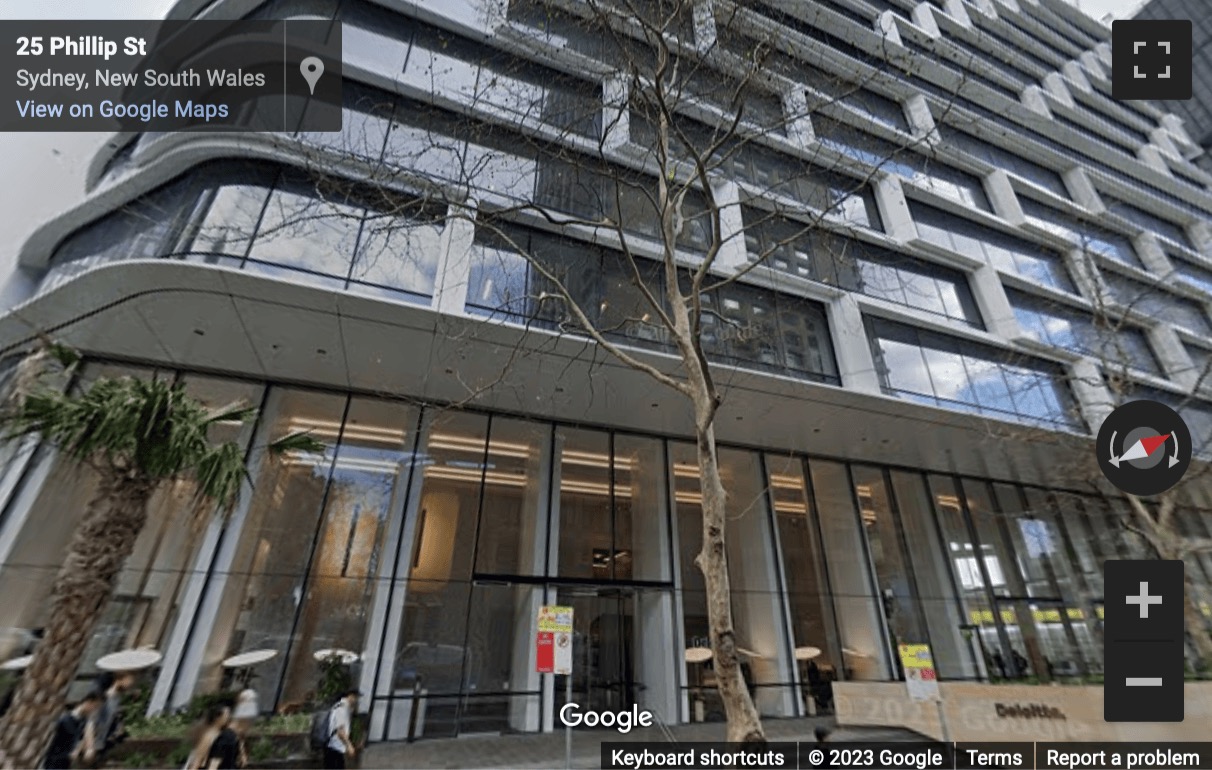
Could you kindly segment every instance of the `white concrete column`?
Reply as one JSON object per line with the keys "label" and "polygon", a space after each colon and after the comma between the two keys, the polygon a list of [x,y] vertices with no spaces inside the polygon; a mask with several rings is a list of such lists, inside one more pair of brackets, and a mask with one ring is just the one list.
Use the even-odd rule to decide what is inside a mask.
{"label": "white concrete column", "polygon": [[929,38],[936,38],[940,37],[941,33],[934,15],[936,9],[927,2],[921,2],[911,10],[911,18],[914,24],[926,34]]}
{"label": "white concrete column", "polygon": [[782,97],[782,103],[786,124],[786,131],[789,140],[802,150],[808,151],[815,139],[815,134],[810,117],[806,92],[801,88],[797,87],[785,92]]}
{"label": "white concrete column", "polygon": [[1137,157],[1146,165],[1161,173],[1172,177],[1173,173],[1158,148],[1150,144],[1146,144],[1139,147],[1137,153]]}
{"label": "white concrete column", "polygon": [[1045,90],[1063,104],[1071,108],[1075,108],[1075,102],[1069,90],[1066,82],[1059,72],[1052,72],[1045,75],[1042,81]]}
{"label": "white concrete column", "polygon": [[[551,545],[546,554],[546,575],[559,575],[559,548],[561,528],[561,494],[550,494],[548,519],[549,523],[547,539]],[[545,733],[553,732],[555,724],[555,674],[543,674],[541,687],[543,707],[540,717],[541,731]],[[557,459],[562,457],[564,438],[560,431],[556,431],[552,443],[551,457],[556,458],[549,469],[550,489],[559,491],[562,481],[562,463]],[[557,588],[549,587],[546,603],[555,604],[557,600]]]}
{"label": "white concrete column", "polygon": [[971,275],[970,284],[974,298],[985,322],[986,329],[997,336],[1007,339],[1013,339],[1022,336],[1022,331],[1006,294],[1005,289],[997,272],[992,266],[985,265],[975,270]]}
{"label": "white concrete column", "polygon": [[897,24],[895,20],[896,16],[890,11],[885,11],[875,20],[874,25],[875,29],[887,40],[897,45],[903,45]]}
{"label": "white concrete column", "polygon": [[1052,114],[1042,90],[1039,86],[1033,84],[1025,87],[1020,94],[1020,100],[1022,104],[1037,113],[1050,119]]}
{"label": "white concrete column", "polygon": [[886,234],[893,239],[900,242],[908,242],[918,239],[918,232],[912,219],[900,179],[889,174],[877,174],[874,179],[873,190],[879,212]]}
{"label": "white concrete column", "polygon": [[698,51],[705,52],[714,48],[717,40],[717,32],[713,10],[712,0],[697,0],[694,5],[693,12],[694,46]]}
{"label": "white concrete column", "polygon": [[869,393],[881,393],[881,388],[860,308],[855,298],[849,294],[844,294],[828,302],[826,308],[842,385],[851,390]]}
{"label": "white concrete column", "polygon": [[625,76],[620,74],[605,79],[603,83],[603,142],[606,147],[615,148],[630,141],[630,129],[629,122],[630,112],[628,108],[629,96],[629,85]]}
{"label": "white concrete column", "polygon": [[1064,260],[1067,268],[1080,294],[1096,304],[1109,302],[1110,296],[1091,255],[1080,248],[1073,248],[1064,253]]}
{"label": "white concrete column", "polygon": [[440,313],[463,314],[466,305],[470,274],[471,254],[475,233],[475,224],[472,220],[476,209],[476,201],[470,199],[461,204],[454,204],[450,206],[445,228],[441,236],[433,307]]}
{"label": "white concrete column", "polygon": [[998,15],[997,9],[992,0],[971,0],[972,4],[982,13],[990,19],[997,19]]}
{"label": "white concrete column", "polygon": [[[772,685],[792,681],[790,647],[783,621],[782,594],[773,551],[769,515],[761,502],[747,509],[747,516],[731,515],[727,525],[729,575],[733,588],[733,605],[737,632],[741,644],[758,654],[749,658],[749,665],[755,685]],[[787,687],[759,687],[755,691],[755,706],[761,715],[773,717],[792,717],[796,712],[794,693]]]}
{"label": "white concrete column", "polygon": [[1106,385],[1099,367],[1091,360],[1083,358],[1070,364],[1069,369],[1071,387],[1082,415],[1092,432],[1096,431],[1115,406],[1113,397]]}
{"label": "white concrete column", "polygon": [[1157,236],[1148,232],[1142,232],[1132,239],[1132,244],[1138,256],[1146,269],[1157,276],[1170,276],[1175,269],[1161,246]]}
{"label": "white concrete column", "polygon": [[1200,373],[1179,336],[1172,326],[1163,323],[1154,325],[1147,332],[1150,344],[1164,372],[1176,383],[1189,390],[1196,386]]}
{"label": "white concrete column", "polygon": [[1173,135],[1179,138],[1183,142],[1187,144],[1194,144],[1186,128],[1184,120],[1176,114],[1172,113],[1166,113],[1160,119],[1159,124]]}
{"label": "white concrete column", "polygon": [[967,29],[971,29],[973,25],[970,17],[964,4],[959,0],[945,0],[944,5],[946,13],[954,19],[958,24]]}
{"label": "white concrete column", "polygon": [[1183,155],[1174,142],[1168,130],[1162,127],[1158,127],[1149,133],[1149,139],[1151,144],[1157,147],[1159,151],[1177,159],[1182,159]]}
{"label": "white concrete column", "polygon": [[1093,89],[1079,61],[1073,60],[1064,64],[1061,71],[1067,83],[1078,88],[1087,93],[1091,93]]}
{"label": "white concrete column", "polygon": [[1100,214],[1107,210],[1084,168],[1077,166],[1061,172],[1061,176],[1073,202],[1092,212]]}
{"label": "white concrete column", "polygon": [[1010,10],[1014,13],[1021,13],[1021,9],[1016,0],[997,0],[1001,5]]}
{"label": "white concrete column", "polygon": [[1103,65],[1097,53],[1093,50],[1086,50],[1079,57],[1080,62],[1087,72],[1105,80],[1107,75]]}
{"label": "white concrete column", "polygon": [[[389,618],[389,606],[393,591],[392,571],[399,558],[398,552],[395,559],[383,557],[373,591],[366,633],[366,646],[362,653],[362,663],[359,690],[364,693],[375,694],[375,672],[381,659],[388,657],[394,659],[395,647],[390,648],[388,655],[384,656],[383,638]],[[410,498],[406,493],[413,476],[422,476],[422,468],[409,462],[402,464],[396,475],[392,504],[388,514],[387,529],[384,535],[385,553],[390,554],[394,548],[405,549],[400,541],[407,514],[405,502]],[[377,739],[386,720],[386,704],[376,703],[372,697],[367,697],[361,705],[376,713],[375,720],[380,726],[380,732],[370,734]],[[410,430],[408,451],[410,456],[415,456],[419,437],[415,432]]]}
{"label": "white concrete column", "polygon": [[[523,493],[519,569],[524,574],[543,574],[547,558],[548,526],[548,508],[551,470],[550,453],[551,431],[547,429],[527,460],[526,475],[528,482]],[[510,689],[517,692],[532,692],[541,689],[541,675],[535,671],[535,654],[537,634],[536,619],[544,600],[544,589],[539,586],[528,587],[516,586]],[[513,697],[508,704],[511,729],[524,732],[537,732],[541,726],[540,699],[533,697]]]}
{"label": "white concrete column", "polygon": [[[58,458],[58,452],[49,447],[39,455],[11,505],[11,513],[5,518],[0,526],[0,565],[8,565],[13,558],[13,549],[19,536],[27,521],[48,476],[53,469]],[[38,442],[34,441],[35,448]]]}
{"label": "white concrete column", "polygon": [[[402,515],[402,527],[394,573],[397,577],[392,587],[384,628],[379,664],[379,676],[373,687],[374,696],[378,699],[392,698],[395,675],[395,665],[407,596],[422,499],[424,475],[419,467],[413,475],[407,495],[408,503]],[[392,699],[388,708],[378,707],[372,709],[370,733],[373,739],[402,740],[406,738],[411,709],[419,706],[408,699]],[[427,409],[416,439],[416,446],[423,449],[428,443],[433,413]]]}
{"label": "white concrete column", "polygon": [[1025,221],[1025,216],[1009,177],[1005,170],[998,168],[988,173],[982,180],[985,192],[990,201],[994,213],[1009,222],[1016,224],[1020,224]]}
{"label": "white concrete column", "polygon": [[738,185],[731,181],[713,180],[711,184],[714,197],[720,209],[721,243],[715,264],[723,271],[739,270],[749,264],[749,257],[745,239],[745,231],[740,202],[740,190]]}
{"label": "white concrete column", "polygon": [[1207,220],[1200,220],[1186,225],[1185,229],[1189,239],[1191,240],[1197,251],[1206,256],[1212,256],[1212,227]]}
{"label": "white concrete column", "polygon": [[166,649],[166,659],[170,650],[177,659],[177,673],[174,683],[158,682],[153,691],[153,703],[164,704],[171,688],[171,702],[166,706],[174,709],[187,705],[193,695],[205,664],[218,666],[219,660],[206,661],[205,656],[212,632],[217,622],[228,581],[241,540],[241,536],[255,493],[249,478],[255,478],[267,455],[266,447],[278,415],[283,390],[271,390],[261,415],[248,463],[249,475],[242,484],[236,504],[225,522],[214,519],[203,538],[196,567],[200,567],[207,556],[213,555],[210,572],[204,570],[198,574],[204,584],[210,575],[209,585],[200,585],[193,579],[187,590],[200,592],[204,595],[197,607],[192,628],[189,623],[178,624]]}
{"label": "white concrete column", "polygon": [[920,94],[913,94],[903,105],[906,116],[911,127],[912,133],[915,137],[925,137],[930,144],[937,144],[940,140],[935,121],[925,97]]}
{"label": "white concrete column", "polygon": [[1099,58],[1108,70],[1112,67],[1112,50],[1109,42],[1103,41],[1096,46],[1095,50]]}

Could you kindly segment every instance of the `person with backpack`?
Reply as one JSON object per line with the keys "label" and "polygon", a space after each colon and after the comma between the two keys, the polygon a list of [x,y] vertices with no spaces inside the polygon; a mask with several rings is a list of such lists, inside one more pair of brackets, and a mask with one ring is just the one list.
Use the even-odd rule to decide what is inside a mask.
{"label": "person with backpack", "polygon": [[353,715],[356,711],[359,693],[356,689],[349,689],[331,708],[319,710],[313,715],[310,739],[313,750],[323,752],[323,767],[341,770],[347,766],[347,762],[356,756],[356,749],[351,739]]}
{"label": "person with backpack", "polygon": [[104,700],[102,693],[94,690],[88,693],[75,707],[63,713],[57,721],[44,764],[45,768],[71,768],[73,761],[78,759],[84,747],[83,740],[86,723],[101,706]]}

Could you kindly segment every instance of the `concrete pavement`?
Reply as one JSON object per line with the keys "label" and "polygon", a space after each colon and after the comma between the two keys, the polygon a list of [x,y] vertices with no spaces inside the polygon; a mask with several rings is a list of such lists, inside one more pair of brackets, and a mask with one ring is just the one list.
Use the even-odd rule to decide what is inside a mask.
{"label": "concrete pavement", "polygon": [[[423,740],[412,743],[394,742],[373,744],[366,749],[361,764],[362,768],[448,768],[454,770],[466,768],[508,768],[512,770],[555,770],[565,767],[565,738],[563,730],[547,734],[526,734]],[[600,747],[603,742],[665,742],[669,739],[657,727],[631,730],[626,736],[612,730],[594,729],[573,729],[572,768],[601,768]],[[766,720],[764,726],[770,741],[815,741],[814,728],[819,725],[834,726],[830,717],[804,719]],[[837,728],[829,741],[906,741],[925,740],[921,735],[905,730],[886,728]],[[673,726],[669,728],[676,742],[722,741],[724,726],[721,722]]]}

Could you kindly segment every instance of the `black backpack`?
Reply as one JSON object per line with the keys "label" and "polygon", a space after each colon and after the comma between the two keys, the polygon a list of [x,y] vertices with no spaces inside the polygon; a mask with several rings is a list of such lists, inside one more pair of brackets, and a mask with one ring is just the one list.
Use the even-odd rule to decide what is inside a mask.
{"label": "black backpack", "polygon": [[322,752],[328,745],[333,734],[330,728],[333,707],[328,707],[317,710],[313,715],[309,735],[310,748],[314,752]]}

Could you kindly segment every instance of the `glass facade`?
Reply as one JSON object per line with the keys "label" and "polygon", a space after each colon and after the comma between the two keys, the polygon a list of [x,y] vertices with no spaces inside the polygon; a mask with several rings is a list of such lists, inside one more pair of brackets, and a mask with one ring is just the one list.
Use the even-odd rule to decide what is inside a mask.
{"label": "glass facade", "polygon": [[[163,646],[174,632],[192,651],[161,673],[175,703],[231,684],[220,661],[237,652],[270,647],[281,654],[259,668],[255,683],[266,709],[292,711],[306,705],[318,682],[317,651],[349,650],[355,675],[371,690],[372,740],[540,730],[544,712],[563,702],[533,671],[534,615],[544,602],[575,607],[576,701],[600,709],[649,708],[669,722],[723,719],[710,662],[681,652],[708,645],[705,586],[695,563],[702,537],[697,451],[678,440],[335,393],[184,375],[185,386],[209,404],[242,400],[265,405],[256,424],[216,428],[248,448],[255,486],[228,519],[202,510],[202,526],[193,523],[191,490],[178,484],[164,489],[90,645],[87,660],[124,646]],[[943,680],[1078,680],[1100,674],[1101,559],[1138,555],[1143,545],[1115,521],[1127,512],[1100,498],[995,480],[925,474],[909,469],[722,446],[718,463],[728,496],[727,535],[733,613],[745,677],[764,716],[828,713],[834,680],[893,681],[904,677],[893,651],[898,643],[931,643]],[[22,653],[45,618],[49,579],[67,542],[45,536],[70,529],[45,524],[78,516],[92,481],[73,466],[44,458],[49,470],[29,511],[4,510],[0,542],[23,556],[0,569],[6,600],[0,612],[7,652]],[[307,429],[326,443],[324,452],[271,459],[255,448],[276,436]],[[181,376],[92,364],[87,375]]]}
{"label": "glass facade", "polygon": [[1026,292],[1007,289],[1007,296],[1024,333],[1037,341],[1064,349],[1080,352],[1096,358],[1107,368],[1114,369],[1126,366],[1161,377],[1161,368],[1149,345],[1146,335],[1139,327],[1112,318],[1092,316],[1088,310],[1079,309]]}
{"label": "glass facade", "polygon": [[[998,429],[997,420],[1087,436],[1080,397],[1101,385],[1070,389],[1082,365],[1098,358],[1106,384],[1177,405],[1199,438],[1212,438],[1212,405],[1167,389],[1169,325],[1202,370],[1212,356],[1212,270],[1194,242],[1205,206],[1162,190],[1195,183],[1159,176],[1123,150],[1154,130],[1158,115],[1083,92],[1046,130],[1024,124],[1021,88],[1074,57],[1082,29],[1036,5],[986,18],[975,6],[932,0],[933,10],[967,7],[972,21],[936,41],[904,26],[926,9],[911,0],[741,4],[734,29],[715,7],[718,50],[704,57],[677,46],[669,66],[686,102],[670,113],[678,158],[738,127],[685,189],[668,267],[659,261],[667,224],[654,200],[670,182],[653,162],[654,114],[643,71],[655,58],[637,37],[610,54],[607,30],[540,0],[509,1],[505,33],[476,39],[438,12],[351,1],[323,3],[346,24],[343,132],[281,136],[280,161],[214,160],[187,170],[67,235],[50,254],[42,292],[113,261],[164,258],[414,305],[393,312],[478,331],[504,338],[537,328],[597,353],[564,291],[602,335],[676,371],[676,345],[658,317],[668,285],[714,257],[701,300],[701,347],[742,414],[768,416],[796,398],[934,423]],[[192,509],[188,483],[164,487],[85,657],[135,645],[170,650],[156,687],[159,709],[232,685],[224,658],[259,647],[279,653],[256,671],[263,708],[292,713],[310,708],[324,651],[346,650],[370,711],[372,741],[544,730],[566,695],[534,670],[534,614],[546,603],[575,607],[573,694],[588,709],[650,708],[669,724],[723,719],[709,647],[706,586],[694,562],[703,544],[698,450],[669,425],[628,433],[601,412],[583,417],[529,402],[510,413],[424,402],[452,397],[440,390],[347,393],[309,387],[307,376],[271,383],[95,364],[86,372],[178,377],[204,402],[262,404],[257,424],[215,428],[245,449],[253,485],[230,518]],[[720,448],[733,613],[745,682],[767,718],[830,713],[833,682],[901,680],[898,643],[930,643],[943,680],[1091,681],[1101,675],[1102,560],[1149,553],[1124,524],[1122,505],[1073,490],[925,470],[865,451],[865,422],[833,457],[800,450],[820,443],[751,435]],[[32,444],[0,450],[0,624],[0,653],[25,653],[45,620],[50,581],[95,481]],[[860,79],[886,41],[872,23],[883,10],[927,66]],[[115,157],[104,193],[116,196],[174,145],[145,134]],[[324,452],[265,458],[266,441],[303,429],[325,441]],[[1141,230],[1158,235],[1182,286],[1149,272]],[[1078,210],[1076,164],[1107,194],[1108,215]],[[376,183],[308,172],[309,158],[351,160]],[[711,19],[680,14],[673,35],[706,51]],[[1193,506],[1183,531],[1207,537],[1212,516]],[[1191,556],[1188,569],[1207,587],[1212,558]],[[1019,201],[1030,225],[1012,222],[999,193]],[[734,69],[749,61],[768,71],[746,83]],[[920,98],[940,125],[937,144]],[[563,353],[538,351],[543,367]],[[632,398],[609,381],[610,398]]]}
{"label": "glass facade", "polygon": [[1033,360],[1023,355],[881,319],[869,318],[867,322],[868,335],[885,393],[932,405],[948,404],[948,408],[1044,426],[1077,429],[1081,423],[1070,391],[1059,367],[1039,359]]}

